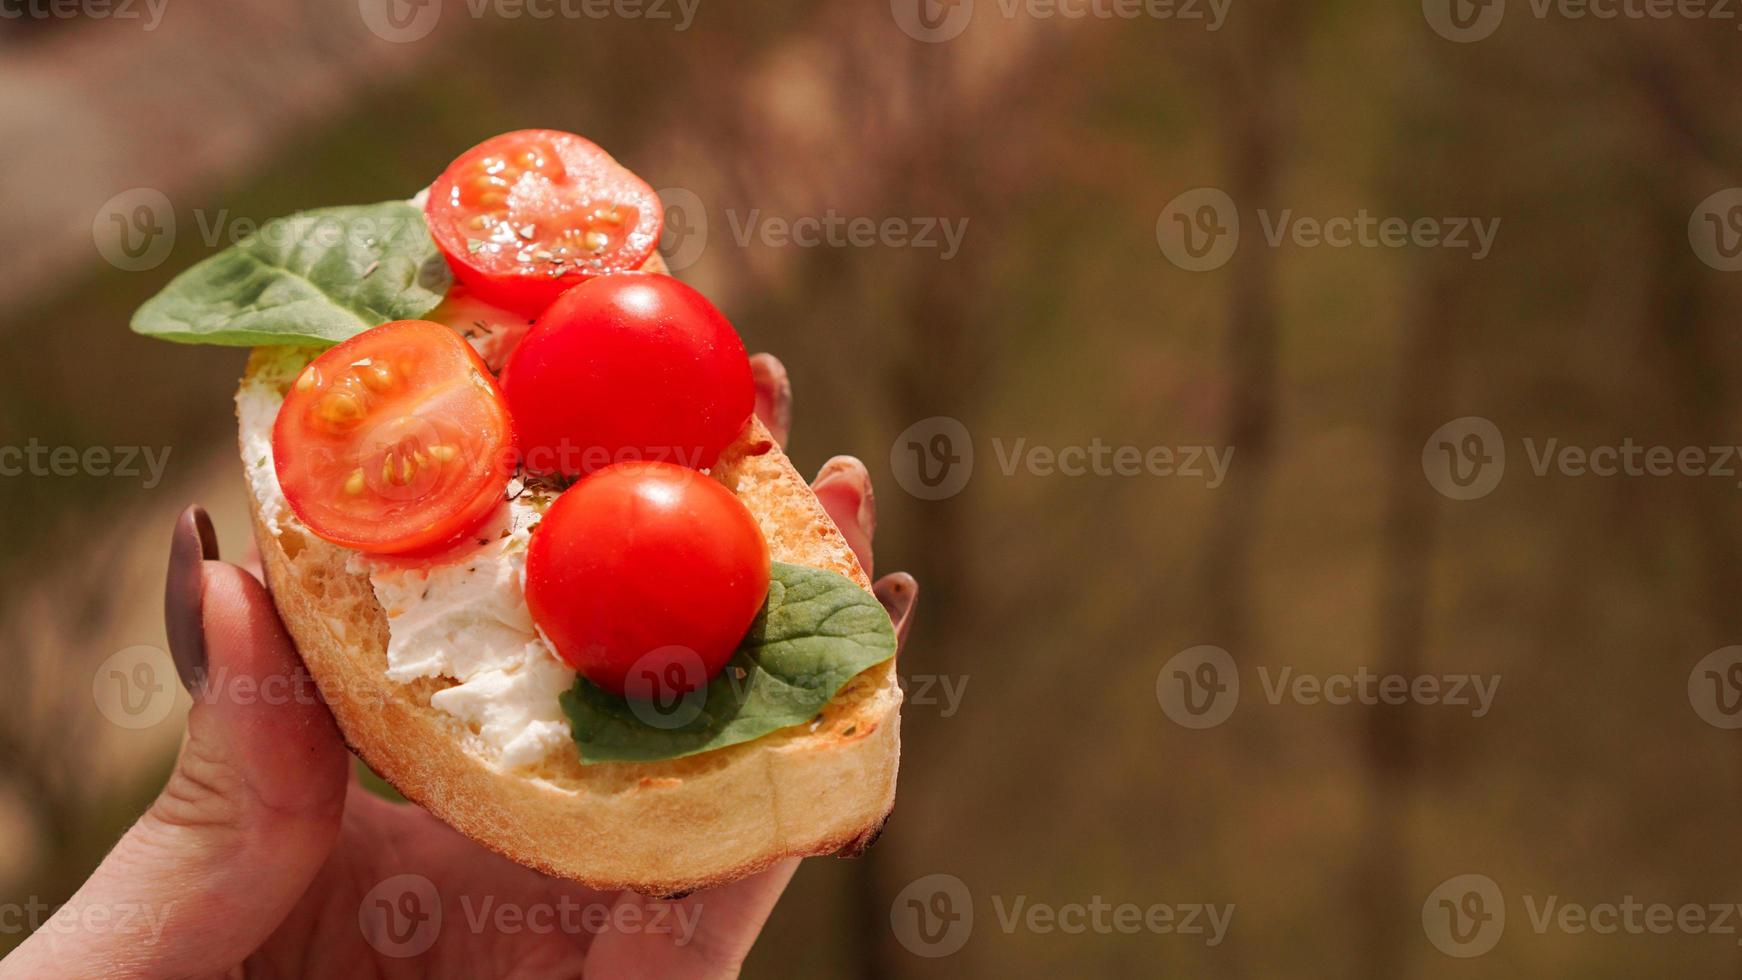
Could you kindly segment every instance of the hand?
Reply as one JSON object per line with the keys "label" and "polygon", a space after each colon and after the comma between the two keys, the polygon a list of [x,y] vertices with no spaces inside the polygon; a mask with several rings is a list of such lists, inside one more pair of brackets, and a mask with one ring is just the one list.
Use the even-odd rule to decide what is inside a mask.
{"label": "hand", "polygon": [[[133,977],[260,975],[491,977],[603,976],[684,977],[734,975],[799,862],[791,858],[753,877],[667,903],[630,893],[599,892],[528,869],[489,852],[414,805],[385,801],[360,786],[333,719],[318,698],[196,700],[176,767],[161,793],[72,899],[0,965],[0,977],[94,976]],[[313,690],[264,586],[246,570],[220,561],[209,518],[194,506],[181,516],[172,544],[165,608],[171,649],[184,683],[195,692],[208,670],[256,680],[296,678],[301,690]],[[812,486],[869,572],[876,510],[867,472],[857,459],[836,456],[824,466]],[[790,394],[784,369],[771,355],[753,357],[758,415],[784,447],[789,426]],[[423,895],[440,908],[441,926],[405,943],[366,938],[360,917],[379,901],[408,913],[407,926],[433,911],[419,905]],[[911,576],[897,572],[876,582],[876,593],[904,638],[918,590]]]}

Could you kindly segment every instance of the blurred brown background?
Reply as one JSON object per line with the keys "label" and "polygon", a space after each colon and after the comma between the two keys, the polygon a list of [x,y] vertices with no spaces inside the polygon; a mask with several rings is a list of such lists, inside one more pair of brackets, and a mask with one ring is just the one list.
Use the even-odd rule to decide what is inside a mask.
{"label": "blurred brown background", "polygon": [[[793,457],[810,472],[835,452],[863,456],[879,484],[878,568],[916,573],[924,590],[909,653],[900,802],[881,842],[864,861],[807,861],[750,960],[750,976],[1144,975],[1189,976],[1734,976],[1742,972],[1737,928],[1597,933],[1537,922],[1545,903],[1715,905],[1742,902],[1742,737],[1722,708],[1700,707],[1701,658],[1742,639],[1742,463],[1728,475],[1601,476],[1531,463],[1543,446],[1735,446],[1742,276],[1723,268],[1742,228],[1738,196],[1707,200],[1742,183],[1737,20],[1719,13],[1601,19],[1528,3],[1185,3],[1071,18],[1041,0],[994,0],[666,5],[537,20],[456,1],[384,22],[374,0],[167,0],[157,17],[54,16],[5,0],[0,13],[0,445],[168,448],[163,478],[24,473],[0,479],[0,902],[62,902],[155,792],[179,739],[181,710],[132,728],[99,707],[118,652],[164,646],[158,599],[172,515],[196,499],[213,510],[227,554],[245,550],[244,506],[229,403],[242,352],[155,344],[126,332],[131,308],[246,225],[303,207],[408,196],[472,142],[514,127],[568,128],[593,138],[685,207],[687,278],[717,300],[748,341],[785,359],[797,393]],[[1500,677],[1490,711],[1430,702],[1337,705],[1266,696],[1282,669],[1319,678],[1373,674]],[[1226,936],[1005,927],[1015,902],[1059,908],[1095,902],[1235,906]],[[1023,446],[1232,447],[1227,477],[1062,475],[1002,458]],[[1486,255],[1414,235],[1401,245],[1339,247],[1266,232],[1290,217],[1473,218],[1499,225]],[[1204,643],[1229,652],[1242,688],[1224,723],[1194,730],[1163,710],[1170,657]],[[828,216],[968,223],[954,254],[893,240],[803,247],[770,239],[765,221]],[[1470,415],[1489,421],[1507,450],[1503,479],[1473,500],[1435,490],[1436,429]],[[1485,875],[1505,901],[1504,931],[1488,951],[1436,936],[1437,885],[1460,875]],[[908,460],[938,416],[959,421],[975,455],[958,493],[934,501]],[[1170,204],[1193,188],[1219,188],[1239,217],[1238,245],[1223,265],[1193,272],[1167,251],[1229,216]],[[156,256],[114,251],[138,215],[137,187],[160,192],[175,226]],[[963,912],[947,957],[916,908]],[[931,903],[932,875],[959,879],[954,906]]]}

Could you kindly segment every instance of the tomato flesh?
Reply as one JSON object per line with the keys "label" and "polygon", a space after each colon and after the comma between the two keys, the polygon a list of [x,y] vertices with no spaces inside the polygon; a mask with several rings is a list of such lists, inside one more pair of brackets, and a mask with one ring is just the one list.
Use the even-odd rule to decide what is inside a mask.
{"label": "tomato flesh", "polygon": [[635,459],[671,462],[698,469],[712,466],[722,450],[739,436],[754,407],[754,384],[745,347],[727,319],[698,291],[666,275],[629,273],[591,279],[564,294],[540,317],[509,358],[501,378],[527,468],[533,472],[583,475],[610,464]]}
{"label": "tomato flesh", "polygon": [[564,661],[602,689],[631,696],[680,695],[703,685],[725,666],[763,605],[770,584],[770,551],[755,520],[743,503],[721,484],[695,471],[668,463],[632,462],[606,467],[569,488],[553,503],[533,533],[526,566],[526,600],[536,622]]}
{"label": "tomato flesh", "polygon": [[479,144],[458,157],[433,183],[425,208],[431,232],[458,278],[482,299],[531,316],[535,315],[565,290],[593,276],[638,268],[656,249],[664,216],[660,201],[649,186],[591,142],[573,134],[551,130],[523,130],[503,134]]}
{"label": "tomato flesh", "polygon": [[317,536],[341,546],[377,554],[414,554],[447,546],[477,526],[499,505],[512,470],[512,428],[506,405],[482,361],[458,334],[446,326],[428,321],[395,321],[364,332],[324,352],[299,374],[280,409],[273,430],[274,463],[289,508]]}

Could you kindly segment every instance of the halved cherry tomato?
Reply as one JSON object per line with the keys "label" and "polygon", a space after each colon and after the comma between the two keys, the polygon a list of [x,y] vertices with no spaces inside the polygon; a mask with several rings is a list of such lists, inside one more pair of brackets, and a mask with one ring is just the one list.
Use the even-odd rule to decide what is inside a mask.
{"label": "halved cherry tomato", "polygon": [[634,459],[667,461],[694,468],[708,468],[743,429],[754,407],[754,383],[743,343],[725,317],[698,291],[666,275],[630,273],[594,278],[568,291],[543,314],[509,357],[501,379],[528,470],[583,475],[611,463]]}
{"label": "halved cherry tomato", "polygon": [[595,684],[614,693],[643,697],[681,695],[701,686],[723,669],[760,610],[770,585],[770,555],[760,529],[745,505],[720,483],[693,470],[666,463],[634,462],[607,466],[561,493],[535,528],[528,551],[525,592],[531,615],[563,660]]}
{"label": "halved cherry tomato", "polygon": [[433,183],[425,208],[431,232],[459,279],[483,299],[534,317],[564,290],[596,275],[638,268],[655,251],[661,232],[663,210],[655,191],[593,143],[573,134],[550,130],[520,130],[494,137],[461,154]]}
{"label": "halved cherry tomato", "polygon": [[389,322],[345,341],[320,355],[297,377],[278,414],[273,431],[274,464],[281,487],[292,512],[317,535],[340,546],[373,553],[402,554],[432,550],[451,543],[481,523],[501,501],[512,470],[512,428],[506,405],[480,358],[453,329],[428,321]]}

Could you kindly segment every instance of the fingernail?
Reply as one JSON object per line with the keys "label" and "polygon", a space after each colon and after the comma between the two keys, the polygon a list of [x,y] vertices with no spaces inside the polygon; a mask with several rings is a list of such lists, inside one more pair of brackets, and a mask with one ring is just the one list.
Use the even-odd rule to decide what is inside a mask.
{"label": "fingernail", "polygon": [[879,579],[874,583],[873,592],[889,614],[896,633],[898,651],[905,646],[919,590],[917,580],[907,572],[894,572]]}
{"label": "fingernail", "polygon": [[836,456],[827,461],[820,470],[812,485],[819,497],[831,495],[836,506],[829,507],[831,514],[846,512],[854,515],[855,522],[867,539],[874,537],[876,526],[876,511],[875,498],[868,471],[860,460],[852,456]]}
{"label": "fingernail", "polygon": [[750,359],[755,390],[755,414],[770,431],[778,445],[784,449],[789,437],[791,421],[791,388],[786,369],[780,360],[771,354],[759,353]]}
{"label": "fingernail", "polygon": [[172,657],[183,686],[192,694],[197,694],[203,684],[207,669],[207,655],[203,626],[203,562],[219,558],[217,539],[208,515],[199,505],[191,505],[179,516],[173,533],[165,589],[165,624]]}

